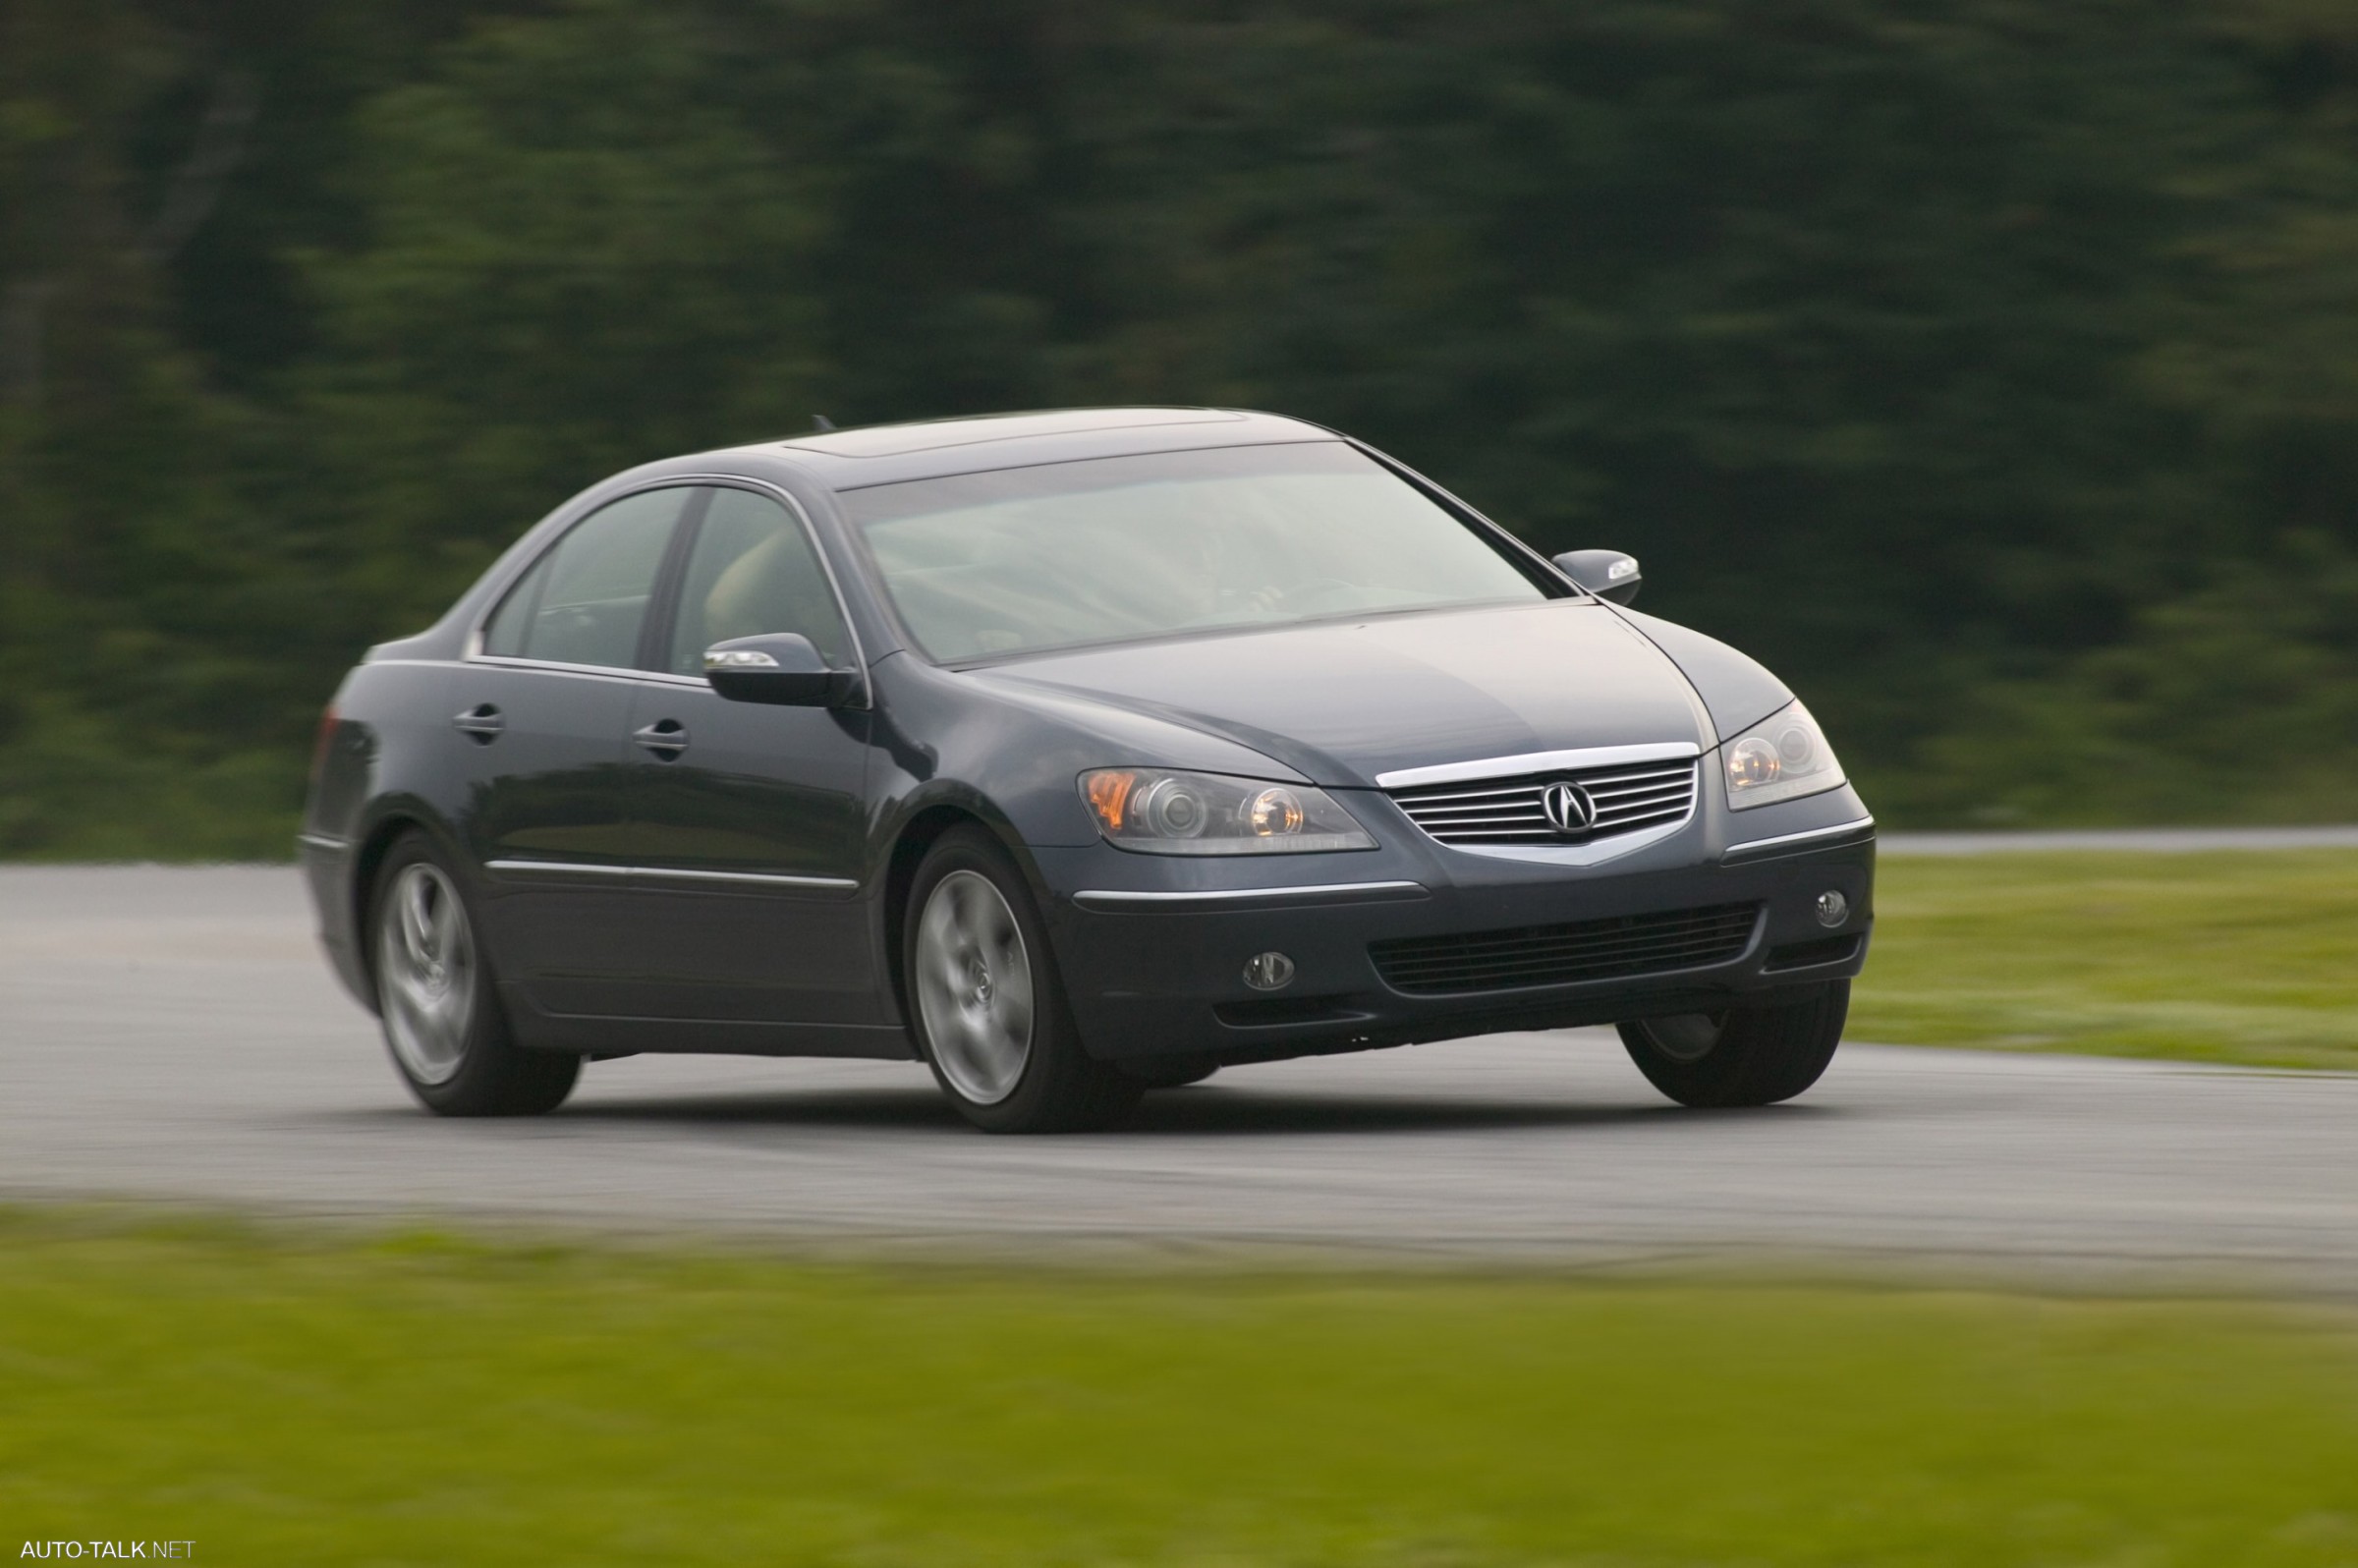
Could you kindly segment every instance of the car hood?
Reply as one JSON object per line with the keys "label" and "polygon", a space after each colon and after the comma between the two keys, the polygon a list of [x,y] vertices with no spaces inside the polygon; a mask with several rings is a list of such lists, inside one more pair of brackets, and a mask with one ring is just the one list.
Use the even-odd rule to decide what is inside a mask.
{"label": "car hood", "polygon": [[1371,787],[1379,773],[1425,765],[1557,750],[1667,742],[1712,745],[1709,721],[1694,689],[1663,651],[1614,615],[1587,601],[1558,600],[1536,605],[1368,618],[1041,656],[969,672],[986,682],[1054,691],[1175,721],[1248,746],[1321,785]]}

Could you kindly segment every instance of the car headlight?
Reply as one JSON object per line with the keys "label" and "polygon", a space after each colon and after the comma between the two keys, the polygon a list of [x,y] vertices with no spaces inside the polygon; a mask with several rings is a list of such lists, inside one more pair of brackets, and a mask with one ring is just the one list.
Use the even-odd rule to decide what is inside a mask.
{"label": "car headlight", "polygon": [[1816,794],[1845,783],[1843,770],[1817,724],[1801,702],[1796,701],[1723,746],[1721,754],[1729,807],[1738,811]]}
{"label": "car headlight", "polygon": [[1122,848],[1162,854],[1217,855],[1313,852],[1375,849],[1375,841],[1330,796],[1314,787],[1192,772],[1137,768],[1107,768],[1083,773],[1078,783],[1084,800],[1107,840]]}

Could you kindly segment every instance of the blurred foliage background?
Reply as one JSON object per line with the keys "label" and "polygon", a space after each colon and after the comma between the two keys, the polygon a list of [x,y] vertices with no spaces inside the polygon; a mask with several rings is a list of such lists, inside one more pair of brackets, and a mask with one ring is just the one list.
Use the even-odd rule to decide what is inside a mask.
{"label": "blurred foliage background", "polygon": [[2358,817],[2358,11],[2335,0],[13,0],[0,14],[0,855],[285,854],[315,711],[363,646],[429,620],[506,540],[581,485],[645,458],[838,423],[1117,400],[1249,404],[1337,424],[1397,453],[1549,549],[1609,544],[1645,557],[1649,608],[1739,643],[1784,673],[1827,721],[1873,805],[1894,825]]}

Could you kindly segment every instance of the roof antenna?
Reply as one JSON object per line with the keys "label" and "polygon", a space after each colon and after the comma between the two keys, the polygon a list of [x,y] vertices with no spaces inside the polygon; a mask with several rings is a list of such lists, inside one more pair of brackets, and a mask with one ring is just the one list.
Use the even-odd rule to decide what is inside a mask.
{"label": "roof antenna", "polygon": [[820,432],[829,432],[834,431],[838,428],[834,421],[823,414],[814,414],[813,419],[814,429]]}

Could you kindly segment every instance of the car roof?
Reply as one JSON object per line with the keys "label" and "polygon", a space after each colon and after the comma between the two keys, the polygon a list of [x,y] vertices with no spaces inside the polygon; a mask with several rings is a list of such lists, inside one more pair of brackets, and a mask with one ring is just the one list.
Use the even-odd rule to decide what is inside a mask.
{"label": "car roof", "polygon": [[1252,411],[1191,407],[1127,407],[1030,412],[908,422],[804,434],[778,441],[732,449],[732,456],[785,458],[837,490],[977,472],[1095,458],[1212,447],[1340,439],[1335,432],[1302,420]]}

